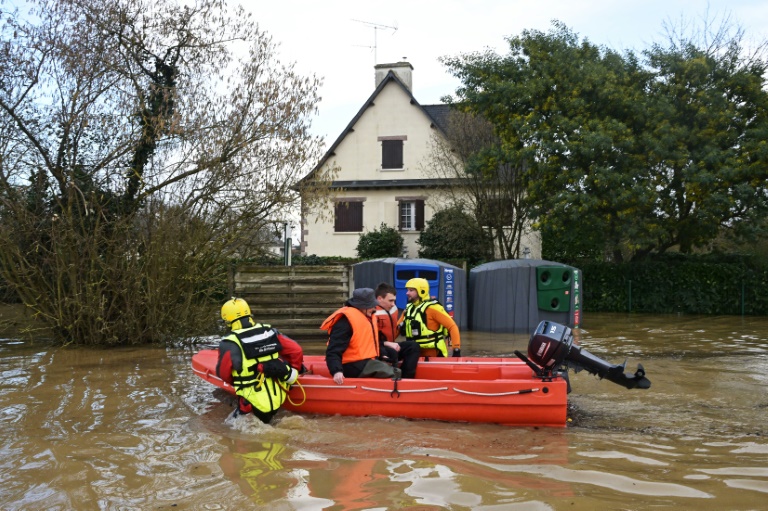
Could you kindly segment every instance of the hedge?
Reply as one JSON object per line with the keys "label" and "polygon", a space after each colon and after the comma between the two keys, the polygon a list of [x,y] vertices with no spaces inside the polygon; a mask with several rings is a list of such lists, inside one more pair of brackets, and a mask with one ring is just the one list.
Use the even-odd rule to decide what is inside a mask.
{"label": "hedge", "polygon": [[669,260],[616,264],[591,262],[578,265],[583,275],[583,307],[584,311],[706,314],[711,315],[768,315],[768,266],[745,261],[710,262],[687,259]]}

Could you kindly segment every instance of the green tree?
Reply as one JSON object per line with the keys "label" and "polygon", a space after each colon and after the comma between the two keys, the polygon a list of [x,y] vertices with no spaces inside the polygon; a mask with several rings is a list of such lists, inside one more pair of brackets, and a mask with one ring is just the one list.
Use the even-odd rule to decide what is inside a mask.
{"label": "green tree", "polygon": [[259,251],[260,237],[252,235],[284,219],[284,211],[296,204],[295,183],[320,153],[320,141],[308,134],[308,120],[318,100],[316,79],[303,77],[278,61],[274,45],[241,8],[230,10],[226,2],[215,0],[179,3],[174,0],[30,0],[31,14],[2,11],[0,77],[0,274],[60,343],[117,344],[164,341],[200,332],[211,324],[210,301],[221,297],[229,258]]}
{"label": "green tree", "polygon": [[358,257],[362,259],[372,259],[390,257],[401,257],[404,245],[404,240],[400,233],[394,228],[382,223],[379,228],[367,233],[361,234],[356,248]]}
{"label": "green tree", "polygon": [[492,260],[492,243],[474,217],[466,213],[460,207],[451,207],[436,212],[421,233],[417,241],[420,248],[418,256],[438,260],[465,260],[471,265],[476,265],[484,261]]}
{"label": "green tree", "polygon": [[725,22],[717,31],[686,34],[681,30],[669,29],[667,43],[654,45],[645,52],[648,66],[653,69],[655,78],[650,84],[649,94],[651,99],[645,130],[648,134],[648,185],[657,191],[652,217],[659,227],[655,246],[661,251],[676,245],[685,253],[712,243],[722,230],[743,240],[754,240],[759,233],[765,234],[765,220],[768,209],[768,92],[765,87],[768,61],[763,53],[748,54],[742,43],[743,34]]}
{"label": "green tree", "polygon": [[675,246],[687,252],[714,239],[722,228],[744,235],[747,225],[760,225],[754,220],[765,216],[767,159],[765,138],[768,122],[763,77],[766,61],[754,56],[745,60],[738,38],[705,50],[691,44],[647,51],[643,60],[631,52],[623,54],[582,41],[561,23],[556,23],[550,32],[528,31],[509,39],[510,54],[476,53],[445,60],[450,70],[463,81],[457,93],[460,99],[493,124],[505,153],[529,165],[528,196],[535,206],[536,219],[545,236],[576,254],[595,253],[594,246],[606,257],[619,260],[663,252]]}

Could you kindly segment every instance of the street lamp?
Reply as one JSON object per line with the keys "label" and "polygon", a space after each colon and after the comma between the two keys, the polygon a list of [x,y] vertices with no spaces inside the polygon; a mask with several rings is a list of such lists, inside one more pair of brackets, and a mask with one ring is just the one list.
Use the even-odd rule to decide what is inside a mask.
{"label": "street lamp", "polygon": [[284,266],[291,266],[292,245],[291,232],[291,227],[288,222],[284,222]]}

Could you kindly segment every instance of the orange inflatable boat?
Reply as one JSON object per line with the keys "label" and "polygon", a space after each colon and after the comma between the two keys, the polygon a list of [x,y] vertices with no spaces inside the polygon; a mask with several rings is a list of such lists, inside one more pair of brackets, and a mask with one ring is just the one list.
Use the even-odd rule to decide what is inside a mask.
{"label": "orange inflatable boat", "polygon": [[[494,423],[518,426],[543,426],[562,427],[566,425],[567,383],[560,375],[546,382],[534,376],[533,371],[520,360],[505,358],[431,358],[427,361],[420,359],[415,379],[346,378],[343,386],[334,383],[327,369],[324,356],[304,356],[304,363],[308,370],[292,387],[284,408],[300,413],[332,415],[401,417],[416,419]],[[215,370],[218,354],[217,350],[203,350],[192,356],[193,371],[203,379],[233,394],[235,390],[216,376]]]}
{"label": "orange inflatable boat", "polygon": [[[289,398],[282,407],[299,413],[352,416],[377,416],[502,424],[514,426],[565,427],[567,418],[568,368],[582,369],[630,389],[651,387],[641,365],[633,375],[624,373],[624,365],[612,365],[573,344],[572,329],[556,323],[542,321],[532,335],[528,348],[528,357],[516,351],[517,358],[492,358],[472,357],[420,359],[414,379],[346,378],[343,385],[337,385],[331,378],[323,356],[304,356],[304,364],[308,369],[290,389]],[[235,389],[218,378],[215,371],[218,354],[217,350],[203,350],[192,356],[193,371],[203,379],[233,394]]]}

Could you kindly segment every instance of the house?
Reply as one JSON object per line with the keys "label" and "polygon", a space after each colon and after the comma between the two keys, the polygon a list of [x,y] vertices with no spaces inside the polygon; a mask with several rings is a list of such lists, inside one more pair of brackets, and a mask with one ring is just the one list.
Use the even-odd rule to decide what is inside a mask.
{"label": "house", "polygon": [[[304,180],[311,180],[315,174],[322,175],[332,169],[337,170],[331,185],[331,195],[310,206],[303,196],[301,216],[301,253],[306,255],[355,257],[360,235],[380,228],[382,223],[399,229],[405,243],[403,257],[418,257],[417,239],[436,209],[441,209],[436,193],[447,184],[446,179],[424,176],[425,161],[431,156],[435,137],[444,137],[450,106],[443,104],[421,106],[412,94],[413,67],[407,62],[375,65],[375,89],[314,169]],[[533,248],[535,254],[541,252],[538,242]]]}

